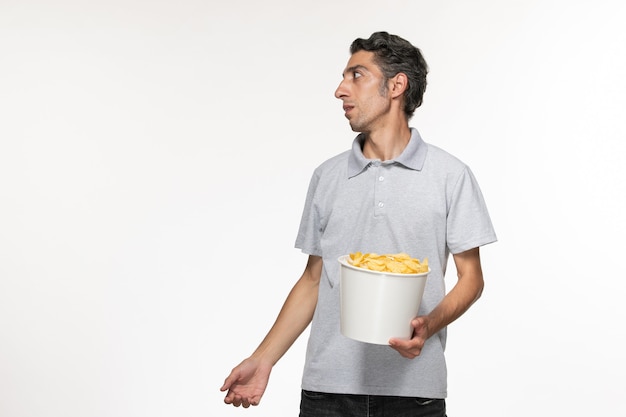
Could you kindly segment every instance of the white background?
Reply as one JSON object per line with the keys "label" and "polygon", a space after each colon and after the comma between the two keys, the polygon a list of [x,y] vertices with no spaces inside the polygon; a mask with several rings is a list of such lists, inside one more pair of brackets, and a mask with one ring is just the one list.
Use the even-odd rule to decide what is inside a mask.
{"label": "white background", "polygon": [[[625,330],[623,326],[625,209],[623,149],[626,102],[626,7],[622,1],[397,1],[216,1],[182,0],[36,1],[0,0],[0,413],[1,417],[200,416],[297,416],[306,333],[276,366],[261,406],[244,410],[224,405],[219,388],[232,367],[254,350],[273,322],[289,290],[302,271],[307,258],[293,247],[310,175],[319,162],[349,147],[353,136],[334,95],[352,40],[382,29],[402,36],[421,47],[431,71],[424,104],[412,121],[426,140],[447,150],[468,163],[480,182],[500,241],[481,250],[487,287],[481,300],[449,329],[449,416],[623,415]],[[454,284],[454,268],[447,280]]]}

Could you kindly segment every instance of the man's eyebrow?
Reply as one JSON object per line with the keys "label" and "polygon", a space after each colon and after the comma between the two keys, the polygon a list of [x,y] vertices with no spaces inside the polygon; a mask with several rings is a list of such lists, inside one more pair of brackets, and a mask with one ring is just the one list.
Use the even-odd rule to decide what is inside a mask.
{"label": "man's eyebrow", "polygon": [[345,69],[342,75],[344,78],[345,76],[345,74],[354,72],[357,70],[366,70],[367,72],[367,67],[364,66],[360,64],[359,64],[352,66]]}

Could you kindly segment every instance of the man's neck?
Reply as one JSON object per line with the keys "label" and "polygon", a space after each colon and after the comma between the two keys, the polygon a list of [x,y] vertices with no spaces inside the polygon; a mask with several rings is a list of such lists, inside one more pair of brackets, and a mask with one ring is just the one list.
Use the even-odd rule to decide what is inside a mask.
{"label": "man's neck", "polygon": [[411,133],[409,126],[405,124],[398,125],[394,128],[386,128],[371,132],[364,133],[365,139],[363,146],[363,155],[369,159],[378,159],[382,161],[392,160],[401,154],[410,141]]}

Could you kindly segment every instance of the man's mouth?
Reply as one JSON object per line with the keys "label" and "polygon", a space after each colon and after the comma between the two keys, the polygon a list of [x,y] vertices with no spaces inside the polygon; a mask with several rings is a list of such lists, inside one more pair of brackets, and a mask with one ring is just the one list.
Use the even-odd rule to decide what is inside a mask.
{"label": "man's mouth", "polygon": [[355,106],[351,105],[344,104],[343,107],[344,113],[345,111],[345,116],[347,117],[352,109],[354,109],[354,107]]}

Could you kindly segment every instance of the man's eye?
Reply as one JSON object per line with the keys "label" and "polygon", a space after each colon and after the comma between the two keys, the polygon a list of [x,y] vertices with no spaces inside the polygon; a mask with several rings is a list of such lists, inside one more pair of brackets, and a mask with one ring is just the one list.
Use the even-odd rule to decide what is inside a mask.
{"label": "man's eye", "polygon": [[358,72],[354,72],[353,74],[353,78],[359,78],[363,75],[362,74]]}

